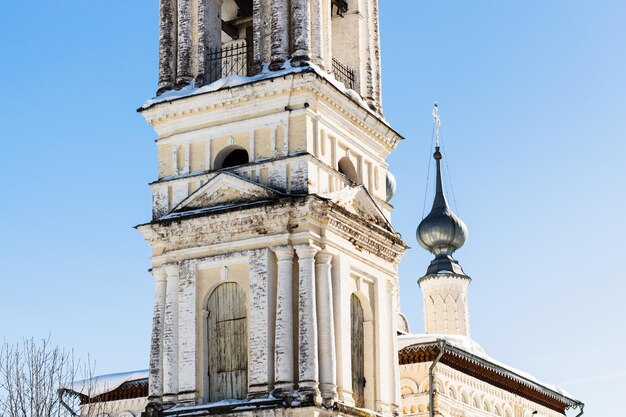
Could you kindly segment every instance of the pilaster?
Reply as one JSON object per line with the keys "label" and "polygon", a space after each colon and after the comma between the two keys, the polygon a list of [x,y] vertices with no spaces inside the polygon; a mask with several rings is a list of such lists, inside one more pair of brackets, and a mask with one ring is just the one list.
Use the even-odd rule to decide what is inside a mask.
{"label": "pilaster", "polygon": [[166,402],[172,402],[177,400],[178,386],[178,296],[179,264],[169,264],[165,266],[167,278],[165,313],[165,322],[163,334],[163,400]]}
{"label": "pilaster", "polygon": [[161,401],[163,394],[163,342],[164,318],[165,310],[167,277],[165,268],[160,268],[152,269],[152,274],[154,278],[154,295],[153,320],[150,359],[149,382],[149,394],[150,400]]}
{"label": "pilaster", "polygon": [[191,404],[195,402],[197,390],[197,370],[196,357],[197,335],[197,282],[196,261],[183,261],[180,265],[178,311],[179,318],[178,329],[178,369],[179,385],[178,402],[184,404]]}

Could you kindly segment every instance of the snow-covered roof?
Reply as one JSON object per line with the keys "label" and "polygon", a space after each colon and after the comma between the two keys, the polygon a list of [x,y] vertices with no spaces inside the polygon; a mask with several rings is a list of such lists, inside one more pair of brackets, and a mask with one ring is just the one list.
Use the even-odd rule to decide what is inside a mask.
{"label": "snow-covered roof", "polygon": [[524,382],[541,387],[563,398],[568,403],[574,406],[581,403],[573,396],[565,390],[556,386],[542,382],[530,374],[496,360],[489,356],[486,352],[477,342],[466,336],[442,334],[408,334],[397,337],[399,351],[413,346],[424,345],[433,345],[445,340],[447,347],[453,347],[469,356],[472,359],[478,359],[485,365],[489,365],[496,370],[498,370]]}
{"label": "snow-covered roof", "polygon": [[76,381],[65,389],[72,392],[93,398],[112,391],[118,388],[125,383],[133,381],[143,380],[148,378],[149,370],[139,370],[141,371],[136,371],[98,376],[84,380]]}

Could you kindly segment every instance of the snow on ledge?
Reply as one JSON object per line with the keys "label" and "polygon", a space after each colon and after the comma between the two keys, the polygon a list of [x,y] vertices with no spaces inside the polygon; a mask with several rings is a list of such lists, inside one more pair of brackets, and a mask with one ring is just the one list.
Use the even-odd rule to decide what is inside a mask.
{"label": "snow on ledge", "polygon": [[116,389],[126,382],[134,381],[148,378],[149,374],[149,370],[139,370],[141,371],[136,371],[98,376],[84,380],[76,381],[65,389],[93,398],[112,391]]}
{"label": "snow on ledge", "polygon": [[397,337],[398,345],[398,350],[401,350],[412,345],[418,344],[433,343],[440,341],[445,341],[450,345],[480,358],[534,383],[544,387],[572,400],[576,398],[563,389],[553,385],[542,382],[532,375],[496,360],[489,356],[483,348],[475,341],[469,337],[459,335],[437,334],[408,334]]}
{"label": "snow on ledge", "polygon": [[312,71],[325,79],[360,105],[371,112],[372,111],[367,104],[357,92],[347,87],[330,74],[318,66],[312,63],[308,63],[308,66],[302,66],[296,67],[292,66],[290,61],[286,61],[280,71],[270,71],[268,65],[264,65],[263,70],[258,74],[254,76],[249,76],[233,75],[221,78],[208,85],[197,88],[194,82],[187,86],[179,90],[172,89],[167,91],[162,94],[147,101],[142,105],[141,110],[146,109],[156,104],[167,102],[183,98],[243,85],[263,80],[280,77],[286,75]]}

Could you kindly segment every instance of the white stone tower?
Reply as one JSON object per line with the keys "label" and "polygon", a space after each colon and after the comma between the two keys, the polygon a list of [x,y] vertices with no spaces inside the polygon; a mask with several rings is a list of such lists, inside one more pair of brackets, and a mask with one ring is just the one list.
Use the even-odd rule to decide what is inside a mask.
{"label": "white stone tower", "polygon": [[439,130],[440,120],[436,103],[433,113],[435,121],[436,150],[433,156],[436,161],[436,174],[435,197],[431,211],[418,226],[417,239],[421,246],[435,255],[435,259],[430,264],[426,274],[418,280],[423,293],[425,333],[430,334],[444,334],[470,336],[470,329],[467,296],[467,290],[471,279],[464,273],[462,268],[451,255],[465,243],[467,236],[467,228],[460,218],[454,214],[448,206],[443,184],[441,161],[442,156],[439,145]]}
{"label": "white stone tower", "polygon": [[399,396],[395,321],[399,312],[397,266],[406,246],[390,224],[387,159],[401,138],[384,120],[380,105],[380,69],[377,0],[161,0],[160,66],[158,95],[139,110],[158,134],[158,178],[153,184],[153,221],[137,227],[151,244],[155,294],[150,369],[149,414],[173,415],[227,413],[247,414],[361,415],[373,412],[388,416],[398,414]]}

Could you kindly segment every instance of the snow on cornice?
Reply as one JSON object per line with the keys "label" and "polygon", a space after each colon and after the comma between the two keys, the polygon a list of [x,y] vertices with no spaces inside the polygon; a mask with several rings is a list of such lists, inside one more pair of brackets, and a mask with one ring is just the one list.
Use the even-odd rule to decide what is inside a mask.
{"label": "snow on cornice", "polygon": [[459,353],[463,354],[470,359],[476,358],[482,361],[485,366],[497,369],[499,368],[512,377],[519,380],[524,380],[533,384],[544,388],[566,399],[570,406],[576,406],[573,404],[581,404],[572,395],[565,390],[556,386],[542,382],[534,376],[530,374],[496,360],[489,356],[483,348],[475,341],[469,337],[459,335],[437,334],[408,334],[398,336],[398,351],[409,349],[414,346],[427,345],[435,345],[442,341],[446,342],[447,346],[454,348]]}
{"label": "snow on cornice", "polygon": [[249,76],[233,75],[221,78],[203,87],[196,87],[194,82],[187,86],[179,90],[173,89],[165,92],[159,96],[153,98],[146,101],[139,110],[145,110],[156,104],[167,102],[220,90],[239,86],[292,74],[311,72],[315,73],[329,82],[361,106],[374,114],[367,104],[356,91],[347,88],[344,84],[337,80],[330,74],[315,64],[309,62],[307,66],[300,66],[296,67],[292,66],[290,60],[284,63],[284,68],[278,71],[270,71],[267,65],[264,65],[263,70],[258,74],[254,76]]}
{"label": "snow on cornice", "polygon": [[83,380],[73,382],[72,384],[63,388],[66,390],[93,398],[112,391],[118,388],[123,384],[127,382],[142,380],[148,378],[149,374],[149,370],[142,370],[136,371],[122,373],[103,375]]}

